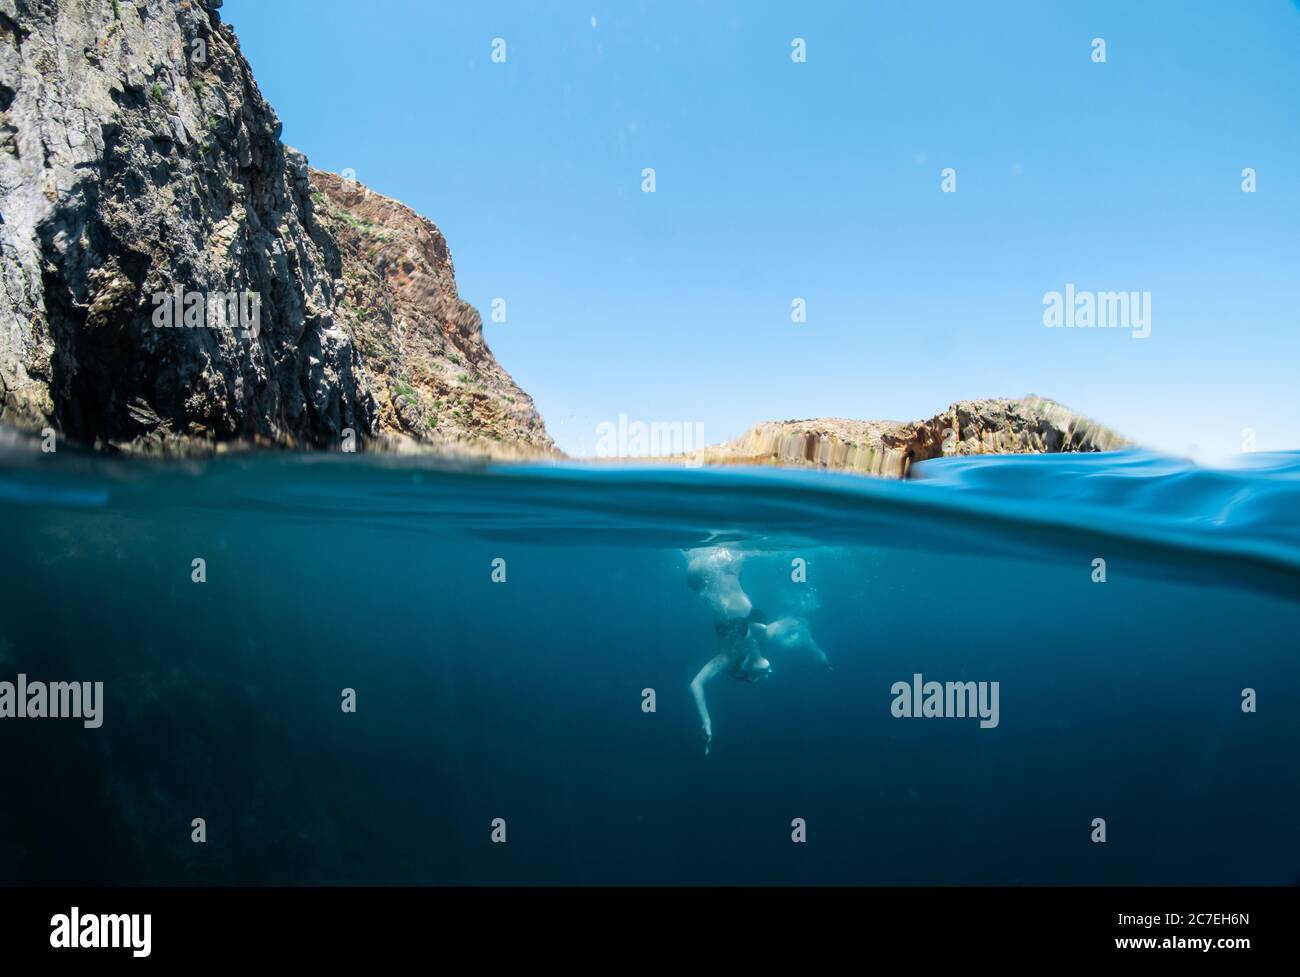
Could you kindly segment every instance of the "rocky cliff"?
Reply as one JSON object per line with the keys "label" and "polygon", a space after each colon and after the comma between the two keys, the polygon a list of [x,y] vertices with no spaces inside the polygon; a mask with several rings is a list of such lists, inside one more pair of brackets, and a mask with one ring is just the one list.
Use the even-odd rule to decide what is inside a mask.
{"label": "rocky cliff", "polygon": [[304,157],[281,143],[281,123],[260,94],[234,34],[219,17],[220,0],[0,0],[0,423],[31,430],[51,428],[78,442],[133,452],[184,453],[224,446],[465,446],[494,453],[536,453],[554,450],[530,401],[500,368],[483,342],[479,316],[457,296],[448,247],[435,227],[396,203],[362,191],[351,201],[336,180],[310,170]]}
{"label": "rocky cliff", "polygon": [[420,442],[475,447],[496,455],[554,453],[554,447],[530,398],[498,363],[484,341],[480,313],[458,296],[450,251],[438,228],[403,205],[333,174],[310,170],[316,218],[338,242],[342,257],[342,286],[336,293],[341,310],[352,322],[351,333],[372,380],[382,430]]}
{"label": "rocky cliff", "polygon": [[913,462],[950,455],[1038,453],[1115,450],[1129,444],[1124,438],[1051,400],[1032,396],[1016,400],[979,400],[958,402],[929,420],[912,422],[860,421],[831,418],[760,423],[735,440],[706,449],[692,460],[706,464],[768,464],[828,468],[896,478],[906,477]]}

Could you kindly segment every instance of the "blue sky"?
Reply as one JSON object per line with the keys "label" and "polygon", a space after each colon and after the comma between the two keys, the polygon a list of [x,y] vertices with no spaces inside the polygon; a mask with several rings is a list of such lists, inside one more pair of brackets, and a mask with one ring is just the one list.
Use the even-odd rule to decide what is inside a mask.
{"label": "blue sky", "polygon": [[[494,296],[507,299],[508,322],[484,326],[495,355],[535,400],[559,446],[576,455],[594,451],[600,422],[629,419],[702,423],[708,442],[733,437],[758,420],[825,416],[910,419],[933,416],[955,399],[1045,393],[1158,449],[1210,459],[1240,451],[1247,427],[1261,450],[1300,448],[1300,11],[1288,0],[893,2],[426,2],[422,0],[227,0],[222,14],[235,28],[263,92],[284,121],[284,137],[321,169],[342,170],[432,219],[449,239],[462,295],[486,313]],[[1151,292],[1151,335],[1043,327],[1043,295],[1069,283],[1081,290]],[[957,170],[957,193],[940,192],[942,168]],[[806,299],[807,323],[791,323],[791,301]],[[656,168],[656,193],[641,192],[642,168]],[[807,63],[791,61],[792,38],[806,39]],[[1258,192],[1241,192],[1243,168],[1256,169]],[[491,61],[494,37],[506,40],[506,63]],[[1091,60],[1095,37],[1106,39],[1106,63]]]}

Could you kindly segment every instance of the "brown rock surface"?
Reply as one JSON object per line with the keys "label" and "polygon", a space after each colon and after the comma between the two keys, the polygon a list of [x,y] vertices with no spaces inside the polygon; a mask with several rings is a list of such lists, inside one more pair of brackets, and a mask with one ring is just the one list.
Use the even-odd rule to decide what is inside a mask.
{"label": "brown rock surface", "polygon": [[914,462],[945,456],[980,454],[1011,454],[1117,450],[1129,444],[1126,439],[1049,399],[1033,396],[1020,399],[960,401],[929,420],[912,422],[868,421],[827,418],[766,422],[757,425],[738,438],[706,449],[690,460],[706,464],[753,464],[827,468],[895,478],[905,478]]}
{"label": "brown rock surface", "polygon": [[317,219],[338,243],[342,259],[342,281],[335,298],[352,322],[352,336],[370,377],[383,432],[421,444],[477,448],[494,455],[554,454],[556,450],[532,401],[497,362],[484,340],[480,313],[458,296],[451,254],[446,241],[436,226],[404,205],[336,175],[312,169],[313,203]]}

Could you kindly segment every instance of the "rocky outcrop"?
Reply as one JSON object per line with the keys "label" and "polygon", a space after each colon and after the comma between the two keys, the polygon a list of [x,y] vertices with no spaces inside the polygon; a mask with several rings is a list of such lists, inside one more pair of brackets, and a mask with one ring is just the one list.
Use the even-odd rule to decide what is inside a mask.
{"label": "rocky outcrop", "polygon": [[[328,178],[315,190],[305,156],[282,145],[280,121],[259,92],[233,32],[219,18],[220,0],[0,0],[0,422],[33,431],[49,427],[76,441],[131,452],[184,453],[228,446],[370,447],[466,445],[477,450],[534,453],[551,447],[529,399],[510,382],[483,343],[477,314],[457,297],[447,248],[436,228],[390,201],[367,195],[357,211],[333,196]],[[376,253],[361,231],[393,222]]]}
{"label": "rocky outcrop", "polygon": [[907,477],[912,463],[943,456],[981,454],[1010,454],[1116,450],[1129,444],[1124,438],[1051,400],[1034,396],[1016,400],[982,400],[958,402],[929,420],[913,422],[861,421],[830,418],[760,423],[735,440],[705,449],[690,461],[707,464],[763,464],[827,468],[895,478]]}
{"label": "rocky outcrop", "polygon": [[379,424],[386,433],[419,443],[481,449],[495,455],[557,453],[533,402],[497,362],[484,341],[480,313],[458,296],[450,250],[438,227],[400,203],[333,174],[311,170],[315,216],[338,242],[342,256],[342,287],[337,291],[338,304],[352,322],[352,335],[369,374],[379,410]]}

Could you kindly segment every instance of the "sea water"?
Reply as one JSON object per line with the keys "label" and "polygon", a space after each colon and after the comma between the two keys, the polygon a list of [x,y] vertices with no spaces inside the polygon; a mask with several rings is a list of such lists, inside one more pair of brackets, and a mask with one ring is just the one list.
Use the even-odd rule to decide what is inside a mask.
{"label": "sea water", "polygon": [[[0,683],[103,683],[97,728],[74,717],[0,717],[0,883],[881,883],[1293,883],[1300,872],[1300,454],[1259,455],[1221,472],[1139,452],[927,461],[907,483],[811,471],[557,466],[452,468],[425,461],[345,455],[256,455],[172,464],[57,452],[4,456],[0,469]],[[686,584],[684,550],[725,545],[743,558],[743,588],[768,617],[802,616],[833,666],[773,652],[773,676],[758,686],[720,676],[706,688],[715,736],[706,756],[687,684],[718,647],[708,608]],[[928,682],[997,690],[997,724],[923,706]]]}

